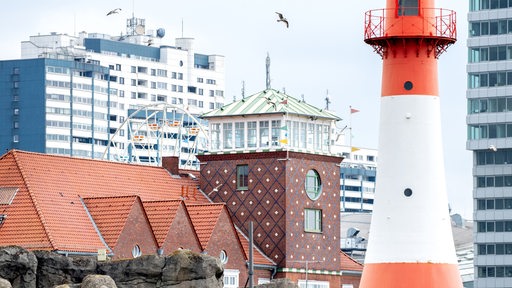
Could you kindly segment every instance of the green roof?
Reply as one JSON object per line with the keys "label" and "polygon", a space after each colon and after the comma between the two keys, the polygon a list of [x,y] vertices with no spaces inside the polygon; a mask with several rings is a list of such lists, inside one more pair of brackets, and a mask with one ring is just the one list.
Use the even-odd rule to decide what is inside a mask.
{"label": "green roof", "polygon": [[273,89],[268,89],[234,102],[227,104],[222,107],[203,114],[201,117],[205,119],[217,117],[250,115],[273,114],[285,114],[312,117],[323,119],[341,120],[342,119],[326,110],[321,109]]}

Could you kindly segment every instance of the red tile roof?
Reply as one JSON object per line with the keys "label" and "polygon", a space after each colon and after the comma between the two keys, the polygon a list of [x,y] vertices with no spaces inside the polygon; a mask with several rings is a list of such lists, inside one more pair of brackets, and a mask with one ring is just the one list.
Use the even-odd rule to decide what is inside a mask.
{"label": "red tile roof", "polygon": [[340,250],[340,257],[341,271],[355,271],[362,272],[363,269],[363,265],[352,258],[347,254],[344,252]]}
{"label": "red tile roof", "polygon": [[221,211],[225,208],[223,203],[221,204],[195,205],[188,205],[186,206],[193,224],[195,230],[201,244],[203,250],[206,250],[214,229],[219,219]]}
{"label": "red tile roof", "polygon": [[105,197],[87,198],[83,199],[86,206],[95,223],[108,246],[112,249],[116,246],[119,237],[126,224],[129,215],[136,201],[140,201],[137,196],[119,196],[117,197]]}
{"label": "red tile roof", "polygon": [[184,199],[188,203],[209,203],[206,197],[197,189],[198,181],[187,178],[182,178],[169,174],[165,168],[76,158],[12,150],[0,157],[0,187],[16,187],[20,188],[11,205],[0,205],[0,213],[8,216],[0,231],[0,245],[13,244],[22,245],[27,248],[69,251],[95,252],[101,248],[105,248],[94,228],[79,198],[108,197],[138,195],[142,201],[169,199]]}
{"label": "red tile roof", "polygon": [[165,241],[172,223],[176,215],[180,205],[184,205],[182,200],[170,200],[168,201],[149,201],[143,202],[143,206],[145,210],[152,228],[154,234],[158,244],[160,248]]}
{"label": "red tile roof", "polygon": [[[276,266],[276,263],[273,261],[262,252],[259,248],[254,245],[252,246],[254,247],[253,254],[253,260],[254,264],[263,265]],[[249,241],[248,237],[241,232],[239,228],[235,226],[236,230],[237,230],[238,236],[243,247],[247,259],[249,259]]]}

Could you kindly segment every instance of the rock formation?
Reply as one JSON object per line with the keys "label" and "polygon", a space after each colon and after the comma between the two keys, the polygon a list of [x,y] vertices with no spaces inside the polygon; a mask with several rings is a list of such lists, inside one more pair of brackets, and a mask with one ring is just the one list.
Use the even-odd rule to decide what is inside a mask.
{"label": "rock formation", "polygon": [[[46,288],[50,287],[67,288],[156,288],[160,287],[181,288],[189,287],[206,288],[223,288],[223,268],[219,259],[206,255],[199,254],[186,250],[177,251],[168,256],[147,255],[135,259],[99,262],[93,256],[67,256],[52,252],[44,251],[38,251],[30,252],[19,247],[11,246],[0,248],[0,288],[8,288],[10,284],[15,288]],[[2,282],[2,278],[7,281]]]}

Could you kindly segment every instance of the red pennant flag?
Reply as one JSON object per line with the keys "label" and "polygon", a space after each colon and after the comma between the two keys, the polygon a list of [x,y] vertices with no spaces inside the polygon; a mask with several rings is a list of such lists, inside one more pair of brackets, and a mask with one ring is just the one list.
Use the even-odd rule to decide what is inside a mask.
{"label": "red pennant flag", "polygon": [[360,110],[352,108],[351,107],[350,112],[351,114],[359,112]]}
{"label": "red pennant flag", "polygon": [[279,103],[282,104],[287,104],[287,102],[288,104],[287,99],[285,99],[281,102]]}

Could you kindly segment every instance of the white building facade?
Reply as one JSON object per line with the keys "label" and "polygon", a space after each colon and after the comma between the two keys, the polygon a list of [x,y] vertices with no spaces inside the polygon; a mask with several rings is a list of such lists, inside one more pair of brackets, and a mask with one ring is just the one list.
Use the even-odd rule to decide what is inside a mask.
{"label": "white building facade", "polygon": [[467,149],[473,151],[473,176],[474,220],[475,274],[474,287],[512,287],[512,141],[512,117],[512,40],[510,36],[512,32],[512,1],[500,0],[470,0],[468,19],[469,34],[467,39],[468,51],[468,87],[467,91],[468,107],[467,119],[468,133]]}
{"label": "white building facade", "polygon": [[[0,147],[4,150],[13,148],[40,152],[98,159],[107,157],[120,159],[122,152],[116,152],[108,147],[125,150],[145,150],[149,147],[161,152],[162,142],[141,141],[156,133],[161,137],[176,140],[195,140],[189,130],[201,125],[195,116],[224,105],[225,73],[223,56],[196,53],[193,38],[177,38],[172,46],[164,44],[165,29],[146,30],[144,19],[132,18],[127,21],[127,34],[119,36],[82,32],[77,36],[55,33],[33,36],[21,45],[22,59],[1,61],[0,88],[4,97],[0,97],[3,115],[0,120],[10,123],[11,129],[0,133]],[[131,115],[140,122],[145,122],[146,128],[135,129],[128,119]],[[164,132],[162,127],[167,124],[181,128],[172,132]],[[177,150],[182,149],[179,144],[165,148]],[[197,149],[186,148],[188,154],[195,154]],[[164,112],[157,113],[159,105],[166,107]],[[134,135],[139,142],[133,145]],[[152,114],[149,118],[141,114]]]}

